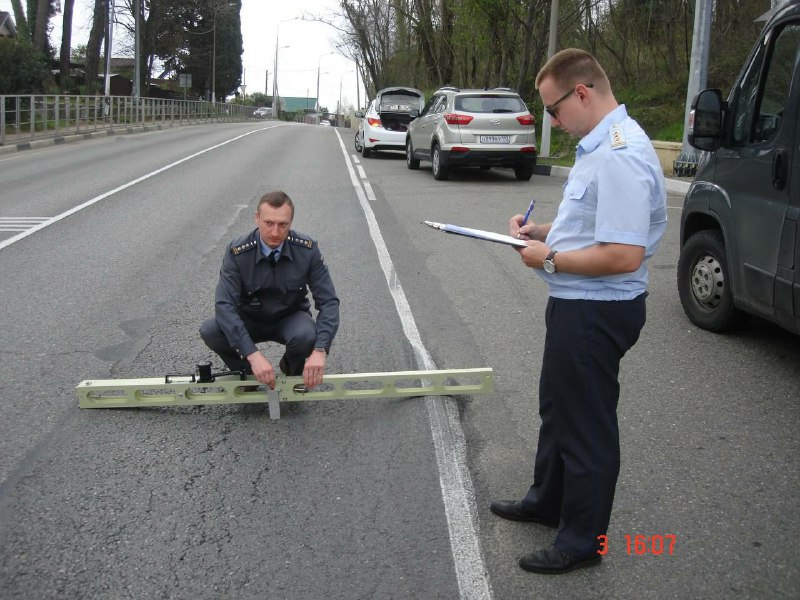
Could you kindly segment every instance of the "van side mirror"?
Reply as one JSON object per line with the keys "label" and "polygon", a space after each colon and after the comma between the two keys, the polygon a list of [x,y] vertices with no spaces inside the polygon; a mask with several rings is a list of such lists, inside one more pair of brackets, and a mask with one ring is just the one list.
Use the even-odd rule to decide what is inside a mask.
{"label": "van side mirror", "polygon": [[354,114],[356,118],[363,119],[364,117],[364,112],[360,111],[356,111]]}
{"label": "van side mirror", "polygon": [[417,118],[418,117],[420,113],[419,109],[415,109],[417,108],[410,110],[409,116],[410,116],[412,120]]}
{"label": "van side mirror", "polygon": [[713,151],[719,148],[721,143],[722,131],[723,100],[719,89],[708,89],[698,93],[693,102],[689,117],[688,130],[688,143],[699,150],[708,151]]}

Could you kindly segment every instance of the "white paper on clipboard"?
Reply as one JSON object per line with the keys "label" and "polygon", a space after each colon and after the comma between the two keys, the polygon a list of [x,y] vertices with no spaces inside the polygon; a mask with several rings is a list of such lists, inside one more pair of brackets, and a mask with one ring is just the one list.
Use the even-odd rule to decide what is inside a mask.
{"label": "white paper on clipboard", "polygon": [[519,247],[523,247],[527,246],[526,241],[506,235],[483,230],[464,227],[456,225],[438,223],[424,220],[424,224],[447,233],[455,234],[498,243]]}

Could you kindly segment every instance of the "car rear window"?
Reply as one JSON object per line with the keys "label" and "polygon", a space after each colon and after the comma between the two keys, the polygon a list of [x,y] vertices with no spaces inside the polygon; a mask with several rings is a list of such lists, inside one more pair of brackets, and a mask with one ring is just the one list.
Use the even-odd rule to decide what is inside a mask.
{"label": "car rear window", "polygon": [[496,95],[481,95],[464,95],[455,97],[455,109],[466,112],[479,113],[511,113],[526,112],[527,109],[523,101],[518,96]]}

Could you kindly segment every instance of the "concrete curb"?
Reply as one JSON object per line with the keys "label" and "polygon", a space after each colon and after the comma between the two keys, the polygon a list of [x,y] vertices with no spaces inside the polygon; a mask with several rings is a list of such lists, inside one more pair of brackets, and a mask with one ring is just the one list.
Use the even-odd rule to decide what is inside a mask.
{"label": "concrete curb", "polygon": [[[569,174],[571,169],[567,167],[544,165],[537,164],[534,169],[534,173],[539,175],[554,176],[560,176],[566,178]],[[665,177],[665,187],[668,192],[683,194],[687,193],[692,181],[677,178]]]}

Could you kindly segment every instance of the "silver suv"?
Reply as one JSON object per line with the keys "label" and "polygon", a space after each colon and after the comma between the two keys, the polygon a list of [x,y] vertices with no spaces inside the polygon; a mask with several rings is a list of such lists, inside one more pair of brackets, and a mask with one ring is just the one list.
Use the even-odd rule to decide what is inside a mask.
{"label": "silver suv", "polygon": [[519,95],[506,87],[483,90],[445,87],[438,90],[429,100],[418,117],[409,124],[405,143],[407,167],[418,170],[421,160],[431,161],[434,179],[446,181],[452,168],[475,166],[483,168],[498,167],[513,168],[517,179],[526,181],[531,178],[536,161],[535,133],[534,118]]}

